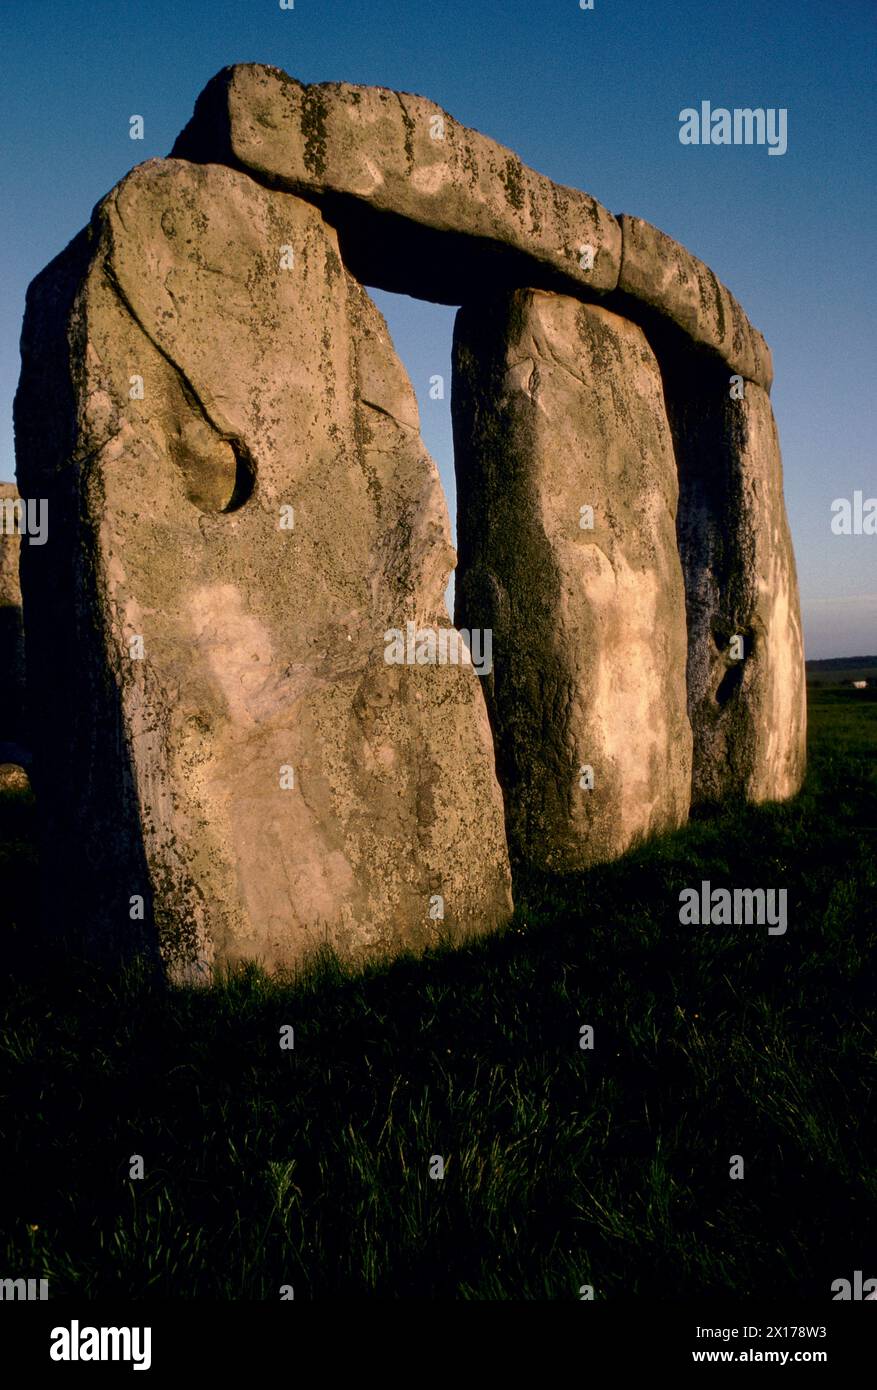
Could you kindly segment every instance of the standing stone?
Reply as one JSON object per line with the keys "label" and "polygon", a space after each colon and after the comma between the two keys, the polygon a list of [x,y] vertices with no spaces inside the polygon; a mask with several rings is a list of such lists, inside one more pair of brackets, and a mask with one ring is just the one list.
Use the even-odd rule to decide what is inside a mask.
{"label": "standing stone", "polygon": [[20,520],[23,503],[14,484],[0,483],[0,763],[20,762],[26,755],[22,746],[25,740],[24,725],[24,690],[25,682],[23,629],[19,580]]}
{"label": "standing stone", "polygon": [[[691,733],[686,712],[684,591],[675,534],[677,479],[658,366],[640,328],[606,310],[547,292],[525,290],[464,305],[458,316],[455,335],[453,411],[459,516],[458,626],[493,629],[494,671],[486,686],[512,854],[542,869],[570,870],[617,856],[645,835],[676,828],[688,817],[691,771]],[[583,768],[593,769],[593,790],[582,787]]]}
{"label": "standing stone", "polygon": [[385,632],[408,622],[449,626],[442,594],[454,559],[438,472],[420,440],[416,402],[379,312],[339,260],[336,235],[313,206],[228,169],[169,160],[141,165],[97,207],[91,225],[30,287],[23,341],[23,373],[16,404],[21,486],[50,499],[52,543],[26,554],[21,578],[42,742],[35,775],[54,899],[97,945],[157,950],[175,978],[199,977],[217,965],[255,958],[270,966],[295,964],[324,941],[351,956],[423,945],[494,926],[510,914],[510,879],[484,696],[471,667],[387,665]]}
{"label": "standing stone", "polygon": [[717,803],[734,796],[756,801],[790,798],[800,787],[805,769],[806,725],[805,667],[796,570],[783,496],[782,465],[776,426],[766,390],[750,381],[731,384],[727,373],[686,352],[665,357],[666,396],[680,475],[679,542],[685,578],[689,634],[688,670],[689,712],[694,736],[693,804]]}

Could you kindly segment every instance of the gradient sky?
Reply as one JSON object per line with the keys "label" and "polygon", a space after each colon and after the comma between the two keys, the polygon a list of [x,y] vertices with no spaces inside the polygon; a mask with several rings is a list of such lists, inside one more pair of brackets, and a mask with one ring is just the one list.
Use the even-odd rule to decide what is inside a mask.
{"label": "gradient sky", "polygon": [[[71,6],[52,0],[4,0],[0,17],[3,235],[0,251],[0,480],[14,477],[11,405],[19,369],[18,343],[26,284],[86,222],[95,203],[136,163],[168,152],[205,82],[222,66],[246,60],[277,64],[304,81],[345,80],[418,92],[446,107],[453,115],[514,149],[529,164],[558,181],[588,190],[611,210],[645,216],[706,260],[737,297],[772,346],[776,379],[772,395],[783,448],[787,501],[798,561],[808,657],[877,652],[877,536],[833,536],[830,526],[833,498],[877,495],[875,459],[875,166],[877,19],[875,0],[650,0],[596,0],[592,12],[569,0],[302,0],[285,12],[276,0],[91,1]],[[385,294],[376,295],[420,399],[424,440],[438,462],[452,509],[454,503],[449,404],[428,399],[429,378],[439,372],[449,384],[453,310]],[[686,147],[678,142],[679,111],[707,99],[715,106],[788,109],[788,152],[772,158],[764,147]],[[130,115],[145,117],[145,140],[130,141]]]}

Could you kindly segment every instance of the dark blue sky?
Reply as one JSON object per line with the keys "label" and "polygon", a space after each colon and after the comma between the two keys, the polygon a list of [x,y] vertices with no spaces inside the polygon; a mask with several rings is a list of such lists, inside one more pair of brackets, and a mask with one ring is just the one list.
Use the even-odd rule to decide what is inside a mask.
{"label": "dark blue sky", "polygon": [[[528,163],[557,180],[586,189],[612,210],[646,216],[706,260],[735,293],[772,346],[776,375],[773,397],[783,447],[787,497],[798,563],[810,657],[877,651],[877,536],[833,536],[830,527],[833,498],[877,495],[875,459],[875,94],[877,11],[874,0],[663,0],[597,0],[591,12],[571,0],[300,0],[287,12],[274,0],[154,1],[96,0],[70,6],[51,0],[5,0],[0,17],[3,237],[0,265],[4,309],[0,337],[0,480],[13,478],[11,403],[19,368],[18,341],[26,283],[85,223],[95,202],[135,163],[167,153],[207,79],[222,66],[247,60],[277,64],[304,81],[346,80],[419,92],[444,105],[459,119],[512,147]],[[452,310],[383,294],[377,297],[420,398],[424,434],[454,504],[448,403],[428,400],[429,377],[449,374]],[[764,147],[684,146],[678,141],[679,111],[707,99],[715,106],[787,108],[788,152],[771,158]],[[145,140],[129,140],[130,115],[145,117]]]}

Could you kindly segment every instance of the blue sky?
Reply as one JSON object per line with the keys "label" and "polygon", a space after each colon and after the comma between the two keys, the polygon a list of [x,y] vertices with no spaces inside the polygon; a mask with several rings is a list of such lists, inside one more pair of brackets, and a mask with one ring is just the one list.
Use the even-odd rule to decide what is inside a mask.
{"label": "blue sky", "polygon": [[[877,652],[877,536],[833,536],[830,525],[833,498],[877,495],[875,459],[875,171],[877,8],[873,0],[664,0],[600,0],[587,12],[574,0],[295,0],[295,9],[282,11],[277,0],[100,1],[68,7],[51,0],[4,0],[0,21],[2,146],[0,179],[5,217],[0,259],[0,480],[14,477],[11,404],[19,369],[18,342],[26,283],[85,223],[95,202],[137,162],[167,153],[207,79],[224,64],[245,61],[275,63],[306,82],[343,79],[422,93],[517,152],[528,163],[557,180],[588,190],[614,212],[627,211],[650,219],[706,260],[735,293],[772,346],[776,376],[773,398],[783,448],[787,500],[796,548],[809,657]],[[428,379],[439,372],[449,381],[452,309],[376,294],[420,399],[423,433],[454,505],[449,403],[429,400]],[[764,147],[684,146],[678,141],[679,111],[707,99],[715,106],[787,108],[788,152],[771,158]],[[145,117],[145,140],[128,139],[131,114]]]}

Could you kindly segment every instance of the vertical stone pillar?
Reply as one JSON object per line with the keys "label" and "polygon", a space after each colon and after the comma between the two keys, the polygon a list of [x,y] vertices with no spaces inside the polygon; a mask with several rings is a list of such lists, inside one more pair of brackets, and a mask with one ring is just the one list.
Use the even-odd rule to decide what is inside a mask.
{"label": "vertical stone pillar", "polygon": [[783,497],[782,466],[778,436],[767,391],[678,347],[661,357],[680,480],[678,534],[685,581],[689,636],[688,671],[689,711],[694,738],[693,803],[708,804],[739,796],[754,801],[790,798],[803,781],[806,752],[806,694],[804,657],[796,568]]}
{"label": "vertical stone pillar", "polygon": [[45,873],[69,920],[81,921],[97,946],[153,948],[176,978],[207,978],[212,967],[246,959],[291,966],[325,943],[352,957],[418,947],[494,927],[511,911],[509,868],[486,709],[472,666],[387,663],[386,631],[408,624],[450,626],[442,595],[454,557],[437,470],[421,442],[415,398],[376,307],[340,262],[336,235],[311,205],[226,168],[168,160],[141,165],[100,204],[92,224],[30,288],[16,416],[21,486],[50,500],[51,541],[27,554],[22,576],[31,664],[42,730],[36,791],[44,822]]}
{"label": "vertical stone pillar", "polygon": [[682,575],[675,535],[677,477],[657,362],[640,328],[612,313],[558,294],[523,289],[466,304],[458,314],[454,348],[453,416],[457,476],[459,565],[456,610],[457,626],[493,629],[494,670],[486,686],[511,851],[530,865],[568,871],[617,856],[642,837],[677,827],[686,821],[690,799],[691,735],[686,709],[686,637]]}

